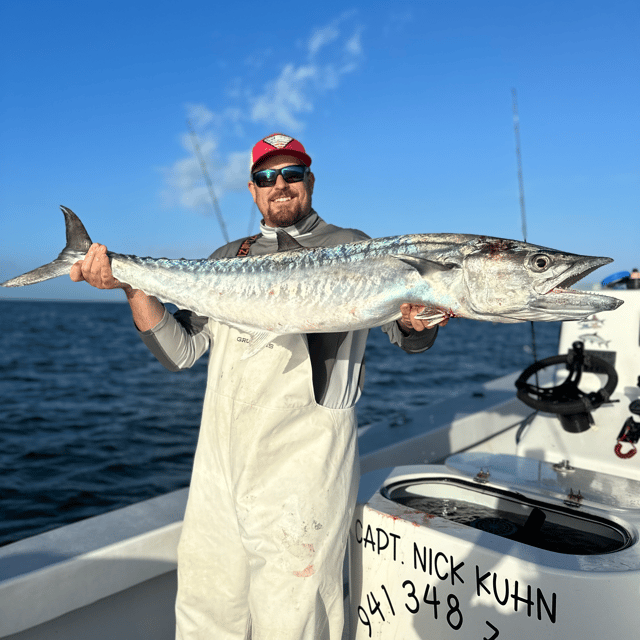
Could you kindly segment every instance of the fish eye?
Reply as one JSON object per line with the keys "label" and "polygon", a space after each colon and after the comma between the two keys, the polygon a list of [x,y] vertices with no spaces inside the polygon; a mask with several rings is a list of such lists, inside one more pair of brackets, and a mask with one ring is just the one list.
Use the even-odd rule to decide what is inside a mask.
{"label": "fish eye", "polygon": [[535,254],[529,258],[528,263],[531,270],[539,273],[547,270],[551,265],[552,261],[550,257],[545,254]]}

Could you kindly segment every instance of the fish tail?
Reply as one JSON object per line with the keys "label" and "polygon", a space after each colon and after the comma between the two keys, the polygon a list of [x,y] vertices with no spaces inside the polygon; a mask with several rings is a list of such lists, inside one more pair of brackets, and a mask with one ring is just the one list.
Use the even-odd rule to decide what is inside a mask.
{"label": "fish tail", "polygon": [[7,287],[19,287],[34,284],[63,275],[69,274],[72,265],[84,257],[92,242],[83,224],[74,212],[64,206],[60,206],[65,217],[66,233],[66,246],[55,260],[17,277],[1,283],[0,286]]}

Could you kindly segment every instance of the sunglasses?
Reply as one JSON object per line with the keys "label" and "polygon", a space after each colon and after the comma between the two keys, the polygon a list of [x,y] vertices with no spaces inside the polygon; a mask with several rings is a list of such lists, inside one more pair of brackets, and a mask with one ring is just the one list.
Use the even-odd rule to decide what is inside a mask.
{"label": "sunglasses", "polygon": [[273,187],[276,183],[278,175],[281,175],[287,184],[296,183],[304,180],[304,178],[310,170],[309,167],[301,165],[291,165],[278,169],[267,169],[256,172],[252,174],[252,181],[259,187]]}

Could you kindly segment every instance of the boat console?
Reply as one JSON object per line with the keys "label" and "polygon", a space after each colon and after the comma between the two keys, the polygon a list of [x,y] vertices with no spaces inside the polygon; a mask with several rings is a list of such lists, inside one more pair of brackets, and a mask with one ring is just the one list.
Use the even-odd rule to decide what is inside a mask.
{"label": "boat console", "polygon": [[[616,637],[621,640],[637,639],[639,632],[627,612],[640,606],[640,456],[635,455],[640,433],[640,290],[628,286],[612,293],[626,302],[617,311],[562,325],[558,355],[527,368],[515,383],[519,399],[525,402],[526,416],[510,428],[449,457],[443,463],[387,468],[376,489],[360,497],[349,539],[350,563],[351,637],[357,640],[372,638],[456,640],[511,638],[522,640]],[[481,430],[483,422],[500,420],[500,408],[477,413],[465,426]],[[611,284],[627,283],[618,277]]]}

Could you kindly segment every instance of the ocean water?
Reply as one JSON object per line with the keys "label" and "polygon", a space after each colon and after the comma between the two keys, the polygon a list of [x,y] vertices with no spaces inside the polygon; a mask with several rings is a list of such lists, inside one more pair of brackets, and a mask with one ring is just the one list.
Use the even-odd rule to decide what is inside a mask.
{"label": "ocean water", "polygon": [[[126,303],[0,300],[0,545],[187,486],[189,482],[206,380],[206,356],[187,372],[169,373],[154,359],[138,337]],[[524,368],[532,362],[530,324],[505,325],[454,319],[441,331],[432,349],[420,355],[408,355],[392,345],[379,329],[372,330],[367,347],[365,391],[357,407],[360,426],[382,421],[391,429],[405,422],[410,411],[465,391],[484,381]],[[536,323],[537,358],[554,355],[557,347],[560,323]]]}

